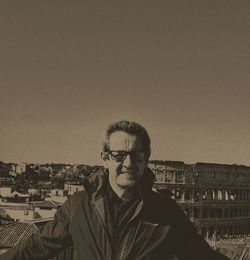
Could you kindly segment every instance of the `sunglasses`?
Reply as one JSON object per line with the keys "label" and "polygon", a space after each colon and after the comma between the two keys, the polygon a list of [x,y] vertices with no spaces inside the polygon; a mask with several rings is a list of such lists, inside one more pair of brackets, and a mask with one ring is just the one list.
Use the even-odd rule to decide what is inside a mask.
{"label": "sunglasses", "polygon": [[110,154],[111,158],[117,162],[122,162],[126,159],[127,155],[130,155],[131,160],[135,162],[139,162],[144,160],[146,159],[145,154],[144,152],[130,151],[131,152],[125,151],[116,150],[112,150],[108,152]]}

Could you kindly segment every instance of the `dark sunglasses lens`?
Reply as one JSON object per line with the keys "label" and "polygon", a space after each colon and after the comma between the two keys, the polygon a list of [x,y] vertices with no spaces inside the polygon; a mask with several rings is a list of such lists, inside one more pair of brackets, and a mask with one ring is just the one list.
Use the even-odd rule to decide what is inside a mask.
{"label": "dark sunglasses lens", "polygon": [[120,152],[111,152],[111,155],[112,159],[116,160],[117,162],[121,162],[125,160],[126,156],[126,153]]}
{"label": "dark sunglasses lens", "polygon": [[127,156],[127,154],[130,154],[132,160],[136,162],[137,162],[141,161],[145,159],[145,155],[144,152],[132,152],[114,151],[110,151],[111,157],[114,160],[118,162],[121,162],[125,160]]}

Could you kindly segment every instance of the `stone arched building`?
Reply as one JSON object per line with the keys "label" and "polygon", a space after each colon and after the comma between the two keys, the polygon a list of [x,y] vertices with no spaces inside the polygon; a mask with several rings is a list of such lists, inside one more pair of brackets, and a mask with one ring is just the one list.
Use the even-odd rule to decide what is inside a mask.
{"label": "stone arched building", "polygon": [[183,209],[188,217],[194,224],[197,228],[199,233],[203,235],[207,240],[214,239],[237,237],[250,235],[250,167],[236,164],[231,165],[210,163],[206,163],[186,164],[180,161],[163,161],[156,160],[150,161],[149,165],[156,177],[154,187],[156,190],[174,198]]}

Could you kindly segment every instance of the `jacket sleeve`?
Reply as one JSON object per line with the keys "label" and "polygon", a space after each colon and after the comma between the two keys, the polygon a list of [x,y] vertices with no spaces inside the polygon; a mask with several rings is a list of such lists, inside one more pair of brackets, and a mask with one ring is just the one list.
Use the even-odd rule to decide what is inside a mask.
{"label": "jacket sleeve", "polygon": [[190,259],[195,260],[230,260],[227,257],[213,250],[208,244],[203,237],[198,234],[192,224],[186,217],[183,211],[177,206],[177,212],[172,231],[173,252],[178,258],[176,259],[184,260],[188,260]]}
{"label": "jacket sleeve", "polygon": [[54,220],[46,224],[42,229],[35,233],[22,244],[19,245],[12,248],[0,256],[0,260],[39,260],[51,258],[58,254],[62,250],[72,245],[72,241],[70,232],[70,228],[72,216],[75,209],[77,208],[75,196],[74,195],[66,201],[62,207],[58,209],[54,216]]}

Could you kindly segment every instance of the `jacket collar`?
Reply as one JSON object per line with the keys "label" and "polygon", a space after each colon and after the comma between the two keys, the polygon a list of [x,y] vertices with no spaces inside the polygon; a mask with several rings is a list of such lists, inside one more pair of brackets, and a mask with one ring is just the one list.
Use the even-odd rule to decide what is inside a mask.
{"label": "jacket collar", "polygon": [[[102,168],[96,171],[97,172],[92,173],[83,180],[83,185],[89,197],[92,201],[95,201],[104,196],[105,192],[106,194],[108,179],[108,170],[104,168]],[[143,200],[145,194],[150,191],[152,190],[152,188],[155,176],[149,168],[146,168],[144,173],[142,177],[137,185],[141,199]]]}

